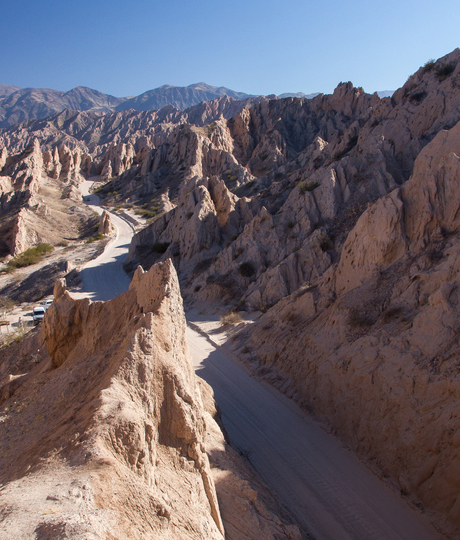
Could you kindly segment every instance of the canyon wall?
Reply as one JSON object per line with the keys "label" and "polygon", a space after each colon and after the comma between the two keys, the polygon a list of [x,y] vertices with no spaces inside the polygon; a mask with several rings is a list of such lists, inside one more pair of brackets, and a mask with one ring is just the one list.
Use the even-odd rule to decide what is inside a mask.
{"label": "canyon wall", "polygon": [[437,514],[438,523],[460,525],[459,498],[460,476],[458,468],[460,419],[458,401],[460,395],[459,286],[460,223],[458,219],[460,194],[460,127],[460,122],[451,129],[439,132],[417,157],[411,179],[366,209],[345,241],[339,261],[312,284],[307,284],[284,298],[239,335],[238,349],[247,362],[274,384],[328,424],[331,429],[374,465],[409,497]]}

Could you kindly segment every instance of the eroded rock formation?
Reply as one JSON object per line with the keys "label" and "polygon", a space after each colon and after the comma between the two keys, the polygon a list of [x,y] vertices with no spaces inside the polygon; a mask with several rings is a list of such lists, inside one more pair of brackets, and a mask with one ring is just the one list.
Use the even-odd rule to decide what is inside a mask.
{"label": "eroded rock formation", "polygon": [[[172,263],[168,261],[155,266],[147,273],[137,269],[128,292],[106,303],[72,299],[62,282],[56,282],[53,302],[43,323],[42,336],[35,335],[8,356],[4,351],[0,370],[3,400],[0,445],[0,480],[3,486],[0,496],[2,507],[9,509],[0,526],[3,537],[23,539],[34,537],[59,538],[140,538],[223,539],[224,531],[217,495],[222,488],[226,510],[224,514],[230,530],[226,538],[252,538],[261,528],[268,538],[301,539],[298,529],[271,513],[257,497],[226,452],[226,442],[212,417],[215,413],[211,391],[203,381],[198,385],[190,359],[185,336],[185,320],[177,277]],[[206,451],[215,450],[218,467],[213,475]],[[242,511],[247,512],[248,519],[241,520]],[[17,367],[23,372],[19,377],[15,375]]]}
{"label": "eroded rock formation", "polygon": [[[240,333],[239,352],[256,369],[318,416],[414,500],[453,526],[459,526],[457,433],[458,325],[457,305],[460,94],[460,50],[420,68],[391,99],[368,95],[350,83],[341,83],[331,96],[319,95],[312,99],[261,100],[236,110],[228,98],[179,113],[171,107],[151,113],[126,112],[109,115],[62,113],[51,119],[0,134],[6,148],[0,158],[4,170],[33,134],[41,133],[46,174],[72,184],[73,174],[102,174],[107,183],[100,191],[107,205],[135,205],[152,222],[133,238],[128,261],[132,269],[172,259],[188,301],[224,301],[232,307],[263,311],[260,321]],[[76,321],[109,308],[79,303]],[[79,322],[64,339],[66,344],[80,343]],[[12,175],[0,178],[2,190],[11,192]],[[57,357],[68,358],[61,345],[56,345]]]}
{"label": "eroded rock formation", "polygon": [[361,216],[345,241],[338,264],[330,267],[322,276],[283,299],[240,337],[250,362],[269,371],[268,378],[314,413],[327,421],[334,431],[372,462],[407,494],[437,514],[438,524],[446,519],[456,527],[460,526],[459,511],[458,436],[460,421],[457,403],[460,390],[459,349],[459,273],[460,127],[459,123],[451,129],[439,132],[417,157],[411,179],[374,203]]}
{"label": "eroded rock formation", "polygon": [[43,153],[38,139],[34,139],[32,145],[17,153],[9,153],[4,148],[0,162],[0,257],[9,254],[15,256],[41,243],[57,244],[78,239],[91,231],[91,213],[82,202],[81,193],[79,187],[83,179],[80,173],[82,161],[82,156],[79,150],[72,152],[64,145],[59,152],[55,146],[53,152],[47,151]]}

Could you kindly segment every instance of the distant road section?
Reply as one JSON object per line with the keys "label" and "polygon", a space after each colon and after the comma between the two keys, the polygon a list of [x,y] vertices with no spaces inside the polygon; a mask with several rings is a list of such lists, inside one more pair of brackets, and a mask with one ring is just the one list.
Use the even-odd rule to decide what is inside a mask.
{"label": "distant road section", "polygon": [[[88,297],[92,300],[101,300],[105,301],[113,298],[128,290],[131,281],[124,271],[122,264],[127,255],[134,230],[133,226],[115,214],[110,213],[111,221],[115,229],[115,235],[110,241],[101,255],[84,266],[81,271],[82,286],[78,292],[72,292],[72,296],[76,298]],[[92,182],[88,180],[82,184],[81,190],[86,202],[100,215],[104,210],[99,206],[99,196],[89,193]]]}
{"label": "distant road section", "polygon": [[382,482],[350,451],[344,448],[337,439],[327,433],[292,402],[272,387],[261,384],[225,355],[225,351],[216,349],[207,339],[189,327],[187,333],[189,345],[197,374],[212,386],[216,400],[222,412],[222,419],[232,445],[247,457],[260,477],[292,512],[303,527],[318,540],[440,540],[441,536],[427,523],[419,512],[411,508],[402,497]]}

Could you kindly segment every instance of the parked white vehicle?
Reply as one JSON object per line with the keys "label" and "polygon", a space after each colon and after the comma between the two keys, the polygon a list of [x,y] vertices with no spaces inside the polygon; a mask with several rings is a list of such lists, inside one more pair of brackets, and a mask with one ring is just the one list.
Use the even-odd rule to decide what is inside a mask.
{"label": "parked white vehicle", "polygon": [[45,315],[46,311],[44,307],[42,306],[38,306],[33,309],[33,324],[36,325],[40,323],[43,319]]}
{"label": "parked white vehicle", "polygon": [[53,299],[50,299],[42,301],[40,305],[44,307],[45,311],[49,308],[53,301]]}

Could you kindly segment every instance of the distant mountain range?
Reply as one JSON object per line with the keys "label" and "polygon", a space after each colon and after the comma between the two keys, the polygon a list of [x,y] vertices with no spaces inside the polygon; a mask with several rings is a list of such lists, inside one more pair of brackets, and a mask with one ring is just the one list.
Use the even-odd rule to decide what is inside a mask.
{"label": "distant mountain range", "polygon": [[33,119],[45,118],[67,109],[92,112],[113,112],[133,109],[137,111],[158,110],[170,105],[181,111],[202,102],[215,99],[225,95],[238,100],[253,97],[248,94],[234,91],[224,87],[216,87],[203,83],[199,83],[184,87],[167,85],[145,92],[139,96],[118,98],[89,88],[80,86],[66,92],[50,89],[22,88],[6,85],[0,85],[0,128],[4,128]]}
{"label": "distant mountain range", "polygon": [[[225,95],[237,100],[241,100],[255,96],[223,87],[215,87],[202,82],[184,87],[165,85],[155,89],[147,91],[138,96],[118,98],[89,88],[80,86],[66,92],[51,89],[21,88],[14,86],[0,84],[0,128],[7,128],[19,123],[34,119],[46,118],[67,109],[78,111],[109,113],[133,109],[139,111],[158,110],[171,105],[179,110],[184,110],[203,102],[213,100]],[[292,97],[312,99],[319,93],[308,94],[300,93],[285,93],[278,96],[269,96],[273,98],[283,98]],[[381,97],[392,94],[392,92],[378,92]]]}

